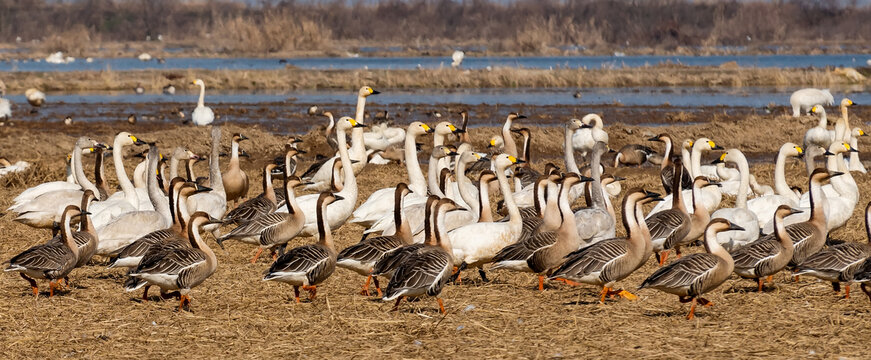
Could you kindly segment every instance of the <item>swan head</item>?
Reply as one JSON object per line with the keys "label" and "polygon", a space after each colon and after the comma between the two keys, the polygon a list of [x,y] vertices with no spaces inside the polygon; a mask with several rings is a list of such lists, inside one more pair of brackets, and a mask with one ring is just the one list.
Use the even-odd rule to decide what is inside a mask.
{"label": "swan head", "polygon": [[859,152],[858,150],[852,147],[846,142],[835,142],[830,145],[829,149],[829,153],[836,155],[845,153],[850,152]]}
{"label": "swan head", "polygon": [[691,146],[692,148],[699,147],[700,150],[723,150],[724,148],[718,145],[710,139],[706,138],[700,138],[693,142]]}
{"label": "swan head", "polygon": [[525,161],[519,159],[513,156],[504,153],[502,154],[497,154],[493,161],[498,171],[503,171],[509,167],[513,165],[524,163]]}
{"label": "swan head", "polygon": [[860,128],[856,127],[852,129],[851,135],[854,137],[867,136],[867,134]]}
{"label": "swan head", "polygon": [[435,129],[422,122],[415,121],[410,124],[407,129],[407,133],[415,137],[430,133],[434,133]]}
{"label": "swan head", "polygon": [[205,87],[204,81],[200,79],[196,79],[192,81],[192,84],[198,86]]}
{"label": "swan head", "polygon": [[810,109],[810,113],[815,114],[825,115],[826,113],[824,107],[820,105],[815,105]]}
{"label": "swan head", "polygon": [[443,158],[449,156],[454,156],[458,155],[456,146],[451,145],[439,145],[434,148],[432,152],[432,157],[436,159]]}
{"label": "swan head", "polygon": [[569,130],[573,130],[571,131],[577,130],[582,128],[584,124],[581,119],[573,118],[567,122],[566,127]]}
{"label": "swan head", "polygon": [[848,98],[841,99],[840,106],[845,107],[850,107],[856,105],[852,100]]}
{"label": "swan head", "polygon": [[802,158],[804,155],[805,151],[802,147],[790,142],[787,142],[781,147],[780,152],[787,156]]}
{"label": "swan head", "polygon": [[451,134],[457,134],[464,133],[465,131],[456,127],[451,123],[447,121],[442,121],[437,124],[435,128],[435,134],[444,136]]}
{"label": "swan head", "polygon": [[363,97],[367,97],[371,95],[375,95],[380,94],[380,92],[373,89],[372,87],[368,86],[364,86],[358,91],[358,96]]}
{"label": "swan head", "polygon": [[349,129],[353,128],[357,128],[368,127],[365,124],[358,122],[353,118],[345,116],[339,119],[336,125],[336,128],[343,131]]}
{"label": "swan head", "polygon": [[89,137],[84,136],[78,138],[75,144],[76,148],[82,149],[82,153],[85,154],[87,149],[88,153],[93,152],[93,147],[99,147],[103,146],[103,145],[94,140]]}
{"label": "swan head", "polygon": [[192,159],[194,157],[198,157],[197,155],[191,152],[183,147],[176,147],[173,151],[171,158],[178,160]]}
{"label": "swan head", "polygon": [[711,163],[716,164],[719,166],[724,166],[726,161],[727,162],[737,163],[746,162],[746,158],[740,150],[736,149],[730,149],[720,155],[720,157]]}
{"label": "swan head", "polygon": [[693,146],[695,143],[693,140],[689,139],[685,139],[682,143],[681,145],[683,149],[687,150],[691,150]]}
{"label": "swan head", "polygon": [[484,158],[486,156],[483,154],[472,151],[467,150],[460,153],[459,162],[464,164],[468,164],[476,162]]}
{"label": "swan head", "polygon": [[124,146],[137,145],[146,145],[146,142],[127,132],[122,132],[116,135],[115,141],[116,143],[115,147],[118,147],[118,145]]}
{"label": "swan head", "polygon": [[600,115],[593,113],[585,115],[580,121],[588,128],[592,128],[594,127],[599,128],[603,128],[603,120]]}
{"label": "swan head", "polygon": [[489,148],[502,149],[504,146],[504,141],[502,137],[498,135],[495,135],[489,139],[487,147]]}

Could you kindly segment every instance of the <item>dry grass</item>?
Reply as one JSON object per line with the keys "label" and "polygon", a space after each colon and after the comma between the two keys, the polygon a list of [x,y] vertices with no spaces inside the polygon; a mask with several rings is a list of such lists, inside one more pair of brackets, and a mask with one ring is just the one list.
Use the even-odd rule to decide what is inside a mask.
{"label": "dry grass", "polygon": [[[484,358],[551,358],[560,357],[745,358],[762,356],[778,358],[861,358],[867,352],[863,334],[871,332],[869,301],[858,291],[851,300],[839,300],[827,284],[807,278],[795,283],[778,275],[775,287],[761,294],[751,292],[752,282],[732,278],[709,295],[716,306],[701,309],[693,322],[683,319],[688,307],[657,291],[642,290],[639,302],[619,300],[596,304],[597,289],[587,286],[575,288],[554,284],[539,294],[533,276],[499,271],[491,273],[492,283],[483,284],[471,273],[463,285],[448,286],[442,294],[449,314],[440,316],[432,299],[403,305],[400,312],[389,312],[390,304],[358,295],[362,277],[340,269],[319,288],[319,297],[312,303],[294,304],[290,286],[259,281],[269,262],[247,263],[254,248],[230,242],[226,251],[218,250],[219,271],[192,292],[194,313],[174,312],[175,301],[137,302],[138,293],[126,293],[121,289],[122,271],[106,271],[100,263],[73,271],[74,289],[54,298],[33,298],[25,282],[15,275],[0,275],[0,296],[5,305],[0,312],[0,329],[5,358],[105,357],[184,356],[195,358],[236,357],[265,358],[291,357]],[[77,124],[61,132],[38,130],[46,124],[24,124],[0,129],[0,146],[8,158],[15,149],[31,149],[23,159],[37,162],[60,178],[64,155],[78,134],[90,134],[104,142],[116,131],[127,130],[144,139],[158,141],[162,150],[183,144],[199,154],[207,152],[207,129],[169,125]],[[690,120],[707,122],[690,126],[646,127],[615,124],[608,127],[612,148],[639,141],[651,133],[668,131],[677,138],[707,136],[722,145],[771,155],[783,141],[798,141],[800,134],[791,117],[735,117],[701,112]],[[257,140],[242,144],[253,159],[242,164],[254,183],[259,185],[259,167],[279,152],[284,139],[252,126],[226,125],[223,133],[242,132]],[[11,222],[12,214],[0,216],[0,255],[5,260],[28,246],[47,240],[49,233]],[[374,190],[404,180],[403,169],[398,164],[364,170],[358,179],[361,189],[360,203]],[[536,166],[560,157],[560,128],[533,126]],[[657,167],[619,169],[617,173],[628,178],[623,187],[659,188]],[[832,236],[851,241],[865,241],[859,210],[846,227]],[[347,224],[335,232],[339,248],[358,241],[362,228]],[[632,290],[655,268],[652,261],[618,285]],[[763,122],[781,130],[763,139],[748,134],[745,127]],[[787,170],[789,184],[805,186],[803,165],[790,161]],[[0,207],[5,207],[26,185],[16,184],[0,188]],[[473,128],[473,140],[479,148],[497,128]],[[771,165],[754,164],[751,169],[762,181],[770,182]],[[321,134],[308,134],[304,146],[323,142]],[[476,111],[481,116],[497,116],[500,110],[482,107]],[[548,121],[548,109],[527,109],[542,116],[531,121]],[[856,175],[861,190],[871,185],[867,175]],[[860,206],[871,200],[867,192],[862,194]],[[28,187],[41,178],[26,179]]]}
{"label": "dry grass", "polygon": [[38,72],[8,72],[3,78],[10,92],[22,92],[31,86],[47,91],[80,91],[129,90],[140,84],[152,90],[158,90],[170,83],[183,84],[185,80],[167,81],[167,75],[180,76],[186,79],[202,78],[211,90],[326,89],[352,89],[363,83],[380,88],[515,88],[519,87],[542,88],[605,87],[706,86],[740,87],[755,86],[806,86],[825,87],[854,83],[826,69],[721,68],[717,67],[694,67],[664,65],[639,68],[595,69],[550,69],[496,68],[489,70],[458,70],[449,68],[414,70],[306,70],[290,68],[281,70],[199,70],[161,71],[153,70],[131,71]]}

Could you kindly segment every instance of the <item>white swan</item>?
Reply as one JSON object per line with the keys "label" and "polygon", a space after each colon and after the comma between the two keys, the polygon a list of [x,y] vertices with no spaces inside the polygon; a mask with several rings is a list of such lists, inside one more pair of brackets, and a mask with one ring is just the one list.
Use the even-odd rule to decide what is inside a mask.
{"label": "white swan", "polygon": [[194,124],[199,126],[203,126],[211,124],[214,121],[215,117],[214,113],[211,108],[204,105],[205,85],[202,79],[196,79],[191,83],[200,87],[200,92],[198,100],[197,107],[192,111],[191,118]]}
{"label": "white swan", "polygon": [[583,126],[574,133],[572,140],[573,147],[576,151],[580,151],[582,157],[586,158],[588,153],[591,151],[596,142],[600,141],[608,144],[609,140],[609,136],[603,129],[603,119],[597,114],[586,114],[581,120]]}
{"label": "white swan", "polygon": [[[329,204],[325,215],[330,229],[336,230],[343,225],[350,217],[357,201],[358,187],[352,166],[344,166],[352,162],[347,145],[346,131],[355,128],[361,128],[366,126],[349,117],[341,117],[336,124],[336,132],[337,140],[344,178],[344,182],[342,190],[336,193],[337,200]],[[318,235],[317,214],[317,200],[320,194],[311,194],[297,197],[297,204],[306,217],[305,224],[298,237],[312,237]],[[286,208],[277,210],[277,212],[287,212]]]}
{"label": "white swan", "polygon": [[[76,164],[73,160],[73,154],[67,155],[67,167],[66,171],[67,175],[66,181],[53,181],[40,184],[25,190],[13,199],[13,204],[6,210],[13,211],[19,206],[43,194],[54,191],[63,190],[78,190],[82,187],[77,183],[75,174],[77,169],[82,164]],[[89,154],[93,152],[94,147],[87,147],[80,150],[81,154]],[[100,194],[96,194],[98,198]]]}
{"label": "white swan", "polygon": [[[419,198],[425,201],[428,188],[425,178],[421,170],[417,155],[416,144],[417,137],[433,132],[436,130],[421,122],[414,122],[407,127],[404,147],[406,168],[409,179],[408,186],[413,192],[406,196],[404,203],[407,204],[415,198]],[[370,195],[353,213],[350,222],[362,225],[368,228],[381,218],[392,213],[392,208],[394,203],[393,196],[396,187],[378,189]]]}
{"label": "white swan", "polygon": [[747,194],[749,190],[749,167],[746,158],[740,150],[736,149],[729,149],[719,157],[718,162],[732,162],[737,164],[740,175],[740,185],[738,189],[736,203],[734,208],[722,208],[715,211],[710,218],[723,218],[729,220],[731,223],[739,225],[744,230],[734,230],[724,231],[717,234],[717,241],[731,252],[755,240],[759,237],[759,220],[755,213],[747,209]]}
{"label": "white swan", "polygon": [[[154,210],[148,211],[134,211],[122,214],[107,224],[97,228],[98,247],[96,253],[100,255],[110,255],[116,253],[143,235],[159,230],[169,228],[173,222],[169,207],[169,201],[158,186],[156,176],[147,176],[148,194]],[[153,174],[157,172],[159,153],[155,145],[150,145],[148,173]]]}
{"label": "white swan", "polygon": [[834,140],[834,132],[827,129],[828,123],[825,109],[820,105],[814,105],[809,112],[812,114],[819,114],[820,118],[817,126],[813,127],[806,132],[803,141],[804,148],[808,148],[812,145],[817,145],[827,150]]}
{"label": "white swan", "polygon": [[[221,129],[219,126],[214,126],[211,131],[211,150],[209,160],[209,184],[212,190],[207,192],[195,194],[188,198],[188,207],[191,213],[200,211],[208,213],[212,217],[218,219],[222,219],[227,209],[227,203],[219,161],[220,153]],[[216,236],[218,235],[217,231],[220,224],[210,224],[203,226],[203,230],[212,232]]]}
{"label": "white swan", "polygon": [[0,90],[0,120],[6,121],[11,119],[12,114],[11,109],[11,102],[5,98],[6,92],[5,85]]}
{"label": "white swan", "polygon": [[[689,156],[691,161],[691,173],[694,178],[700,176],[705,176],[701,170],[701,159],[702,151],[723,150],[723,148],[707,138],[700,138],[692,143],[692,152]],[[711,213],[715,211],[719,205],[722,199],[722,194],[718,188],[713,186],[702,187],[700,199],[701,204]],[[656,213],[671,208],[671,200],[672,194],[669,194],[649,212],[647,218]],[[693,213],[692,196],[692,190],[683,190],[682,198],[685,206],[689,213]]]}
{"label": "white swan", "polygon": [[793,116],[796,117],[800,116],[802,111],[807,112],[815,105],[826,105],[830,106],[834,104],[834,98],[828,89],[822,89],[806,88],[795,91],[790,97],[790,102],[793,112]]}
{"label": "white swan", "polygon": [[115,136],[113,143],[113,159],[116,175],[121,191],[116,192],[104,200],[94,203],[89,210],[93,215],[91,216],[94,226],[98,228],[107,224],[112,220],[124,213],[140,210],[146,211],[150,210],[154,210],[148,196],[147,188],[137,189],[130,180],[126,172],[123,159],[123,147],[133,145],[144,145],[145,142],[131,134],[126,132],[122,132]]}
{"label": "white swan", "polygon": [[762,196],[751,199],[747,201],[747,209],[754,213],[759,221],[757,227],[762,228],[769,220],[767,219],[772,219],[777,208],[782,205],[787,205],[794,208],[798,207],[799,197],[790,187],[786,181],[785,172],[785,162],[788,157],[801,157],[804,152],[802,148],[793,143],[786,143],[780,147],[775,163],[774,180],[774,189],[776,193]]}
{"label": "white swan", "polygon": [[852,148],[858,150],[855,152],[851,152],[850,157],[848,163],[848,170],[853,171],[860,172],[864,174],[867,172],[859,157],[858,146],[858,137],[863,137],[868,135],[861,129],[857,127],[852,130],[849,143]]}
{"label": "white swan", "polygon": [[29,104],[34,107],[39,107],[43,105],[46,101],[46,97],[44,93],[34,88],[30,88],[25,91],[25,96]]}

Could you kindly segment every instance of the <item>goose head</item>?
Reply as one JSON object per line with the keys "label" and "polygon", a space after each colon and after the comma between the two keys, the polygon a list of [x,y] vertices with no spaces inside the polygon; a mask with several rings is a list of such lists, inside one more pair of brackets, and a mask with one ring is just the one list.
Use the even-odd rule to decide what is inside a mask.
{"label": "goose head", "polygon": [[238,142],[236,143],[246,140],[250,139],[243,134],[239,133],[234,133],[232,139],[233,142]]}
{"label": "goose head", "polygon": [[423,135],[434,132],[435,130],[424,123],[415,121],[410,124],[407,129],[407,134],[417,137]]}
{"label": "goose head", "polygon": [[501,136],[497,135],[495,135],[489,139],[487,147],[489,148],[502,149],[504,146],[504,140]]}
{"label": "goose head", "polygon": [[456,151],[456,147],[451,145],[439,145],[434,148],[432,152],[432,157],[436,159],[440,159],[449,156],[455,156],[459,154]]}
{"label": "goose head", "polygon": [[[189,182],[183,181],[180,185],[179,190],[178,188],[178,193],[180,197],[188,197],[193,195],[199,193],[207,192],[212,190],[211,188],[200,185],[194,182]],[[175,179],[181,179],[180,177]]]}
{"label": "goose head", "polygon": [[706,177],[704,176],[697,176],[693,181],[693,188],[700,189],[709,186],[719,186],[717,187],[723,186],[718,182],[712,181]]}
{"label": "goose head", "polygon": [[480,186],[481,185],[488,185],[492,182],[497,180],[497,178],[494,172],[490,170],[485,170],[480,173],[478,181]]}
{"label": "goose head", "polygon": [[286,180],[285,180],[287,184],[290,188],[296,188],[307,184],[298,176],[293,175],[286,178]]}
{"label": "goose head", "polygon": [[146,142],[127,132],[122,132],[116,135],[115,142],[116,142],[115,147],[121,146],[140,145],[146,145]]}
{"label": "goose head", "polygon": [[455,126],[451,123],[447,121],[442,121],[437,124],[435,128],[435,134],[445,136],[451,134],[457,134],[464,133],[465,130],[460,129]]}
{"label": "goose head", "polygon": [[662,142],[666,142],[671,143],[671,136],[666,133],[662,133],[658,135],[647,139],[649,141]]}
{"label": "goose head", "polygon": [[396,196],[403,197],[408,194],[413,193],[413,192],[406,183],[398,183],[396,187],[395,192]]}
{"label": "goose head", "polygon": [[711,237],[716,240],[716,233],[727,231],[744,231],[745,229],[735,224],[734,224],[723,218],[715,218],[710,221],[706,228],[706,233],[710,239]]}
{"label": "goose head", "polygon": [[513,132],[523,137],[529,137],[531,132],[530,131],[529,129],[524,127],[525,128],[511,129],[511,132]]}
{"label": "goose head", "polygon": [[199,156],[188,150],[182,147],[176,147],[172,153],[171,158],[179,160],[190,160],[199,159]]}
{"label": "goose head", "polygon": [[801,213],[804,211],[797,209],[795,209],[787,205],[781,205],[776,209],[775,213],[775,217],[781,219],[782,219],[788,216],[799,213]]}
{"label": "goose head", "polygon": [[561,188],[568,190],[573,186],[584,182],[588,182],[593,181],[593,179],[579,174],[570,172],[565,174],[562,179]]}
{"label": "goose head", "polygon": [[367,97],[371,95],[375,95],[380,94],[380,92],[373,89],[372,87],[368,86],[362,86],[358,92],[358,96],[363,97]]}
{"label": "goose head", "polygon": [[324,209],[324,207],[336,201],[343,200],[344,198],[337,194],[329,192],[324,192],[319,195],[317,202],[318,209]]}
{"label": "goose head", "polygon": [[550,176],[555,174],[561,177],[560,171],[560,167],[552,163],[547,163],[544,168],[544,170],[543,174]]}
{"label": "goose head", "polygon": [[525,161],[519,159],[513,156],[504,153],[496,155],[493,161],[495,166],[498,171],[503,171],[509,167],[516,164],[524,163]]}
{"label": "goose head", "polygon": [[75,144],[76,147],[82,149],[84,154],[86,149],[91,151],[87,152],[94,152],[91,148],[96,147],[102,146],[103,145],[88,137],[84,136],[78,138]]}
{"label": "goose head", "polygon": [[820,186],[826,181],[834,177],[840,176],[845,174],[842,172],[830,172],[824,168],[816,168],[812,173],[810,177],[810,182],[812,185],[816,185]]}
{"label": "goose head", "polygon": [[364,127],[368,126],[355,120],[355,119],[347,116],[343,116],[337,121],[336,128],[341,131],[344,131],[348,129]]}

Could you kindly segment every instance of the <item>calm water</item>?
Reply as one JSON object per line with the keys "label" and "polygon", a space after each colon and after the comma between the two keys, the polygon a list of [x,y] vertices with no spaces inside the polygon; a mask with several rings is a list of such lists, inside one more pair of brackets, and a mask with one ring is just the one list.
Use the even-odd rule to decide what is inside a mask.
{"label": "calm water", "polygon": [[[286,59],[287,64],[280,63],[279,59],[235,58],[168,58],[163,65],[154,60],[146,62],[133,58],[98,58],[89,63],[82,58],[68,64],[50,64],[43,61],[0,61],[0,71],[72,71],[95,70],[184,69],[232,69],[237,70],[282,69],[288,64],[305,69],[402,69],[449,67],[451,60],[447,57],[346,57],[342,58],[308,58]],[[759,55],[687,56],[567,56],[545,57],[467,57],[463,62],[462,67],[468,69],[480,69],[488,67],[516,67],[545,69],[552,68],[598,68],[637,67],[667,63],[676,63],[693,66],[712,66],[733,61],[744,67],[761,67],[794,68],[837,66],[866,66],[871,55],[861,54],[837,54],[833,55]]]}
{"label": "calm water", "polygon": [[[434,89],[400,90],[382,89],[383,93],[369,98],[370,104],[416,104],[423,105],[453,103],[471,105],[485,104],[490,105],[502,104],[507,105],[589,105],[618,104],[628,106],[671,106],[681,108],[689,108],[715,106],[740,107],[762,107],[772,103],[782,106],[788,105],[789,94],[797,88],[749,87],[741,88],[673,87],[648,87],[644,88],[521,89]],[[206,103],[230,103],[249,104],[282,102],[299,106],[313,104],[353,104],[357,99],[346,90],[304,90],[283,92],[232,92],[206,93]],[[120,93],[47,94],[50,104],[59,103],[97,105],[107,103],[138,104],[173,103],[196,103],[198,94],[188,93],[174,95]],[[859,104],[871,104],[871,95],[861,87],[832,89],[837,101],[846,95]],[[23,95],[11,95],[10,100],[19,105],[27,105]],[[580,99],[574,96],[579,91]]]}

